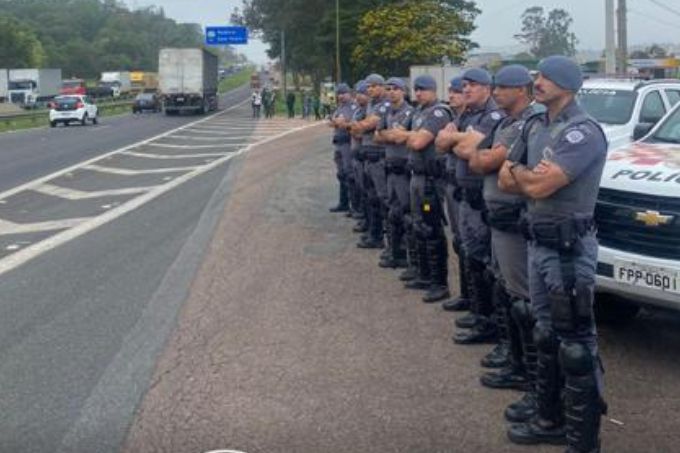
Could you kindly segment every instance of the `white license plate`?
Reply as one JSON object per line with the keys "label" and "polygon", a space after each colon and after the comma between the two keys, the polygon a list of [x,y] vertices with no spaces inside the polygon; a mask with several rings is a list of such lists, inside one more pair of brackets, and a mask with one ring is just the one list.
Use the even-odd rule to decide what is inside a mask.
{"label": "white license plate", "polygon": [[680,294],[680,271],[623,261],[617,261],[614,265],[614,278],[616,281],[636,286],[655,289],[662,291]]}

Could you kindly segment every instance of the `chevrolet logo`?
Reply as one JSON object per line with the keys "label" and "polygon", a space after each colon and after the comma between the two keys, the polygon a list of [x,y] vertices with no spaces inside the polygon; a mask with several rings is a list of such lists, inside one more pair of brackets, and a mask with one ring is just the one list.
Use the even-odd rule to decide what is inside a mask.
{"label": "chevrolet logo", "polygon": [[663,215],[656,211],[647,211],[643,212],[639,212],[635,213],[635,220],[642,222],[646,225],[652,227],[669,224],[674,218],[673,216]]}

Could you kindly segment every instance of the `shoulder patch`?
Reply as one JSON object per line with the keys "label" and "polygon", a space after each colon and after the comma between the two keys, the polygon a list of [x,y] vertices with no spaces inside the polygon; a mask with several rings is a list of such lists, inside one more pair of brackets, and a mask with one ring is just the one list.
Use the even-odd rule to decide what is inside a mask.
{"label": "shoulder patch", "polygon": [[438,110],[434,110],[434,116],[440,118],[444,116],[443,112],[441,110],[437,109]]}
{"label": "shoulder patch", "polygon": [[570,143],[573,144],[577,144],[581,142],[585,139],[585,135],[579,130],[570,130],[565,136],[566,140]]}
{"label": "shoulder patch", "polygon": [[382,106],[381,108],[380,106],[379,112],[381,113],[385,113],[386,111],[386,106]]}
{"label": "shoulder patch", "polygon": [[491,112],[490,116],[493,120],[497,121],[497,120],[501,119],[501,114],[499,112],[495,111],[493,112]]}

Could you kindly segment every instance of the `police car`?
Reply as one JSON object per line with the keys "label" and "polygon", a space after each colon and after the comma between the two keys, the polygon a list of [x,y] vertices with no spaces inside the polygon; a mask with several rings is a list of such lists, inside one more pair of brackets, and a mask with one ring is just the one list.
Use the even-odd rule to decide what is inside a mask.
{"label": "police car", "polygon": [[627,79],[590,79],[584,81],[583,88],[579,91],[577,98],[581,106],[602,125],[608,140],[610,150],[616,149],[644,136],[680,99],[680,80],[673,80],[663,79],[646,81]]}
{"label": "police car", "polygon": [[56,97],[50,104],[49,119],[50,127],[56,127],[57,123],[62,123],[66,126],[73,122],[77,122],[84,126],[88,120],[94,124],[98,124],[98,107],[92,101],[89,96],[83,95],[64,95]]}
{"label": "police car", "polygon": [[680,310],[680,103],[642,139],[624,147],[609,152],[602,179],[596,210],[600,247],[597,273],[599,291],[619,295],[637,303],[650,304]]}

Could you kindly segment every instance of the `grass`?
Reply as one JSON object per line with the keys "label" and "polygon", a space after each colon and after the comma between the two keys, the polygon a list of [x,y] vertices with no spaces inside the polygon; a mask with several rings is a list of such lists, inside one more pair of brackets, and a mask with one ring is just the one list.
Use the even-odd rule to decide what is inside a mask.
{"label": "grass", "polygon": [[232,90],[241,86],[247,83],[249,83],[251,75],[255,69],[251,66],[249,66],[236,73],[225,78],[220,82],[218,88],[218,92],[223,93]]}

